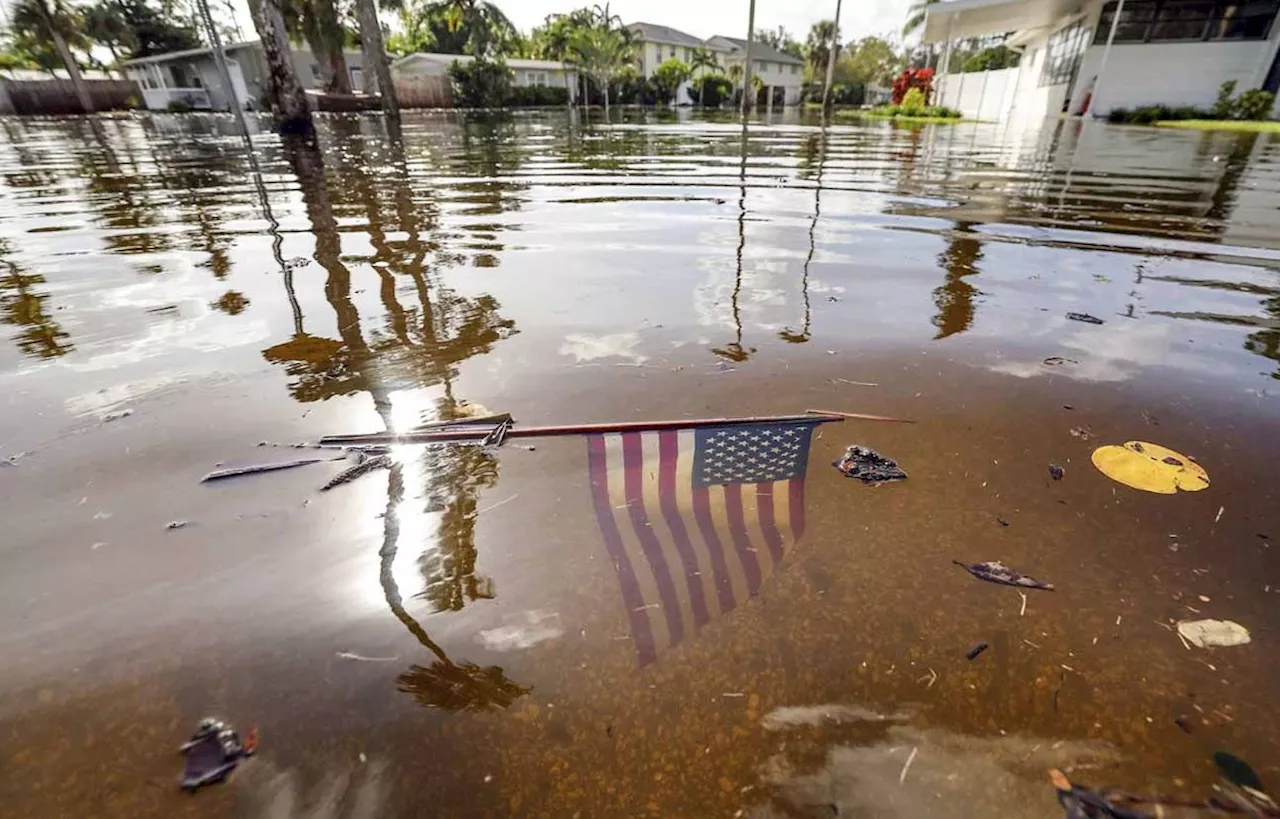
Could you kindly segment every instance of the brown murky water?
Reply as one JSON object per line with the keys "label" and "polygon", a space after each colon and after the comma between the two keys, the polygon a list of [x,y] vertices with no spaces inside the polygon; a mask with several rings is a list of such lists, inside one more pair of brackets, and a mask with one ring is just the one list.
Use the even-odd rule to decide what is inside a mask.
{"label": "brown murky water", "polygon": [[[1272,137],[1053,124],[1036,134],[996,126],[819,128],[786,118],[742,130],[734,121],[632,114],[610,128],[550,113],[491,120],[413,115],[393,140],[377,119],[326,119],[315,150],[260,133],[255,171],[227,119],[167,117],[0,122],[0,498],[0,812],[6,817],[934,817],[1059,815],[1043,770],[1056,765],[1083,782],[1198,797],[1212,793],[1212,751],[1227,748],[1280,782],[1276,461],[1280,453],[1280,142]],[[393,467],[322,494],[335,463],[200,485],[209,469],[309,454],[258,442],[296,442],[490,410],[512,412],[523,425],[794,413],[813,407],[908,417],[918,424],[826,424],[787,466],[711,492],[701,520],[687,475],[663,490],[662,442],[635,441],[633,484],[619,478],[613,440],[592,460],[582,437],[513,442],[497,450],[396,448]],[[1088,460],[1097,444],[1147,439],[1197,457],[1213,479],[1208,491],[1145,495],[1108,480]],[[206,713],[261,730],[262,751],[227,784],[187,797],[177,790],[177,746]],[[910,480],[869,489],[827,465],[853,442],[898,458]],[[1196,616],[1234,620],[1253,632],[1250,646],[1188,650],[1169,625]],[[1026,595],[969,578],[950,561],[1001,560],[1058,588]],[[1101,317],[1102,326],[1066,320],[1068,310]]]}

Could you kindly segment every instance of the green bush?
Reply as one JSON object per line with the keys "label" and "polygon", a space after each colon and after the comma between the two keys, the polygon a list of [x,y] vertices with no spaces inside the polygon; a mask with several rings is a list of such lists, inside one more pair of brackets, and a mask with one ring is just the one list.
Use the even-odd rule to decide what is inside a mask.
{"label": "green bush", "polygon": [[924,93],[918,88],[913,87],[906,92],[899,107],[904,115],[913,116],[920,116],[918,112],[926,107],[926,99]]}
{"label": "green bush", "polygon": [[1108,122],[1115,124],[1120,124],[1130,122],[1129,118],[1132,114],[1128,109],[1118,107],[1110,110],[1108,114]]}
{"label": "green bush", "polygon": [[871,109],[870,113],[874,116],[896,118],[896,117],[915,118],[959,119],[963,116],[960,111],[943,106],[933,106],[909,107],[905,104],[907,97],[904,97],[904,105],[884,105]]}
{"label": "green bush", "polygon": [[1269,119],[1275,105],[1275,94],[1269,91],[1258,89],[1252,89],[1241,94],[1235,102],[1237,119],[1259,121]]}
{"label": "green bush", "polygon": [[733,83],[724,74],[710,73],[696,77],[689,90],[689,95],[695,102],[708,107],[718,107],[731,97],[733,90]]}
{"label": "green bush", "polygon": [[512,73],[503,61],[494,61],[478,58],[468,62],[455,61],[449,68],[449,75],[452,81],[455,103],[458,107],[481,108],[499,107],[506,104],[512,95]]}
{"label": "green bush", "polygon": [[1235,117],[1235,103],[1232,98],[1237,86],[1237,81],[1231,80],[1221,84],[1216,100],[1212,109],[1212,116],[1216,119],[1230,119]]}
{"label": "green bush", "polygon": [[563,87],[543,86],[513,86],[510,91],[506,104],[512,106],[565,106],[568,102],[568,89]]}
{"label": "green bush", "polygon": [[193,109],[190,103],[185,100],[179,99],[174,99],[169,101],[167,108],[168,113],[190,113]]}

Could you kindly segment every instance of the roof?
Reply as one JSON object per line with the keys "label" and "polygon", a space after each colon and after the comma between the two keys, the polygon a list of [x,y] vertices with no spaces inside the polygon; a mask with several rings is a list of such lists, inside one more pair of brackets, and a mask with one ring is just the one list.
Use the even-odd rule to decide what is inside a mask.
{"label": "roof", "polygon": [[[785,52],[779,50],[759,41],[752,41],[752,59],[757,60],[804,65],[803,60]],[[707,41],[709,47],[716,48],[712,44],[718,41],[717,45],[722,43],[731,46],[725,50],[745,52],[747,40],[720,35],[716,35]]]}
{"label": "roof", "polygon": [[[212,49],[208,47],[197,48],[171,52],[143,57],[121,62],[121,66],[131,66],[173,61],[212,54]],[[224,51],[228,52],[251,47],[255,47],[260,44],[257,40],[238,43],[232,43],[224,45]]]}
{"label": "roof", "polygon": [[656,42],[691,47],[700,47],[704,45],[702,40],[686,33],[670,27],[644,22],[636,22],[625,25],[627,28],[635,32],[642,41]]}
{"label": "roof", "polygon": [[[445,64],[451,64],[456,61],[466,63],[476,59],[471,55],[447,54],[440,53],[416,52],[393,62],[391,68],[398,68],[417,61],[427,61]],[[566,63],[558,61],[512,58],[507,58],[504,63],[510,68],[521,69],[562,70],[566,69]],[[570,62],[568,67],[572,69],[574,65]]]}
{"label": "roof", "polygon": [[927,5],[926,19],[921,38],[922,43],[942,42],[949,39],[981,37],[1046,26],[1080,8],[1079,0],[952,0]]}
{"label": "roof", "polygon": [[[34,81],[64,80],[69,78],[66,70],[62,68],[56,68],[52,77],[48,71],[29,69],[12,69],[0,70],[0,81],[6,80],[27,82]],[[111,80],[118,79],[102,71],[81,69],[81,77],[86,80]]]}

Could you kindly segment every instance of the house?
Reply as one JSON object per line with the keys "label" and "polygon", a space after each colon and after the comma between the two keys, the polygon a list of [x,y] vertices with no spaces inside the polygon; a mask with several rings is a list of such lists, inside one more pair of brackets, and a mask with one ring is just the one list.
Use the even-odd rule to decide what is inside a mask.
{"label": "house", "polygon": [[[577,69],[573,64],[554,61],[509,58],[504,61],[512,72],[514,86],[546,86],[567,88],[572,101],[577,85]],[[394,78],[446,77],[450,66],[455,62],[467,63],[475,59],[469,55],[429,53],[413,53],[392,63],[391,69]]]}
{"label": "house", "polygon": [[1210,107],[1223,81],[1235,80],[1239,91],[1260,87],[1275,92],[1280,86],[1280,26],[1275,25],[1279,0],[997,0],[955,0],[928,5],[922,42],[933,43],[1011,33],[1005,43],[1022,54],[1018,68],[966,74],[945,74],[946,58],[940,63],[938,100],[971,116],[994,111],[999,117],[1040,118],[1066,113],[1105,116],[1114,108],[1131,108],[1151,104]]}
{"label": "house", "polygon": [[[145,105],[150,110],[167,110],[175,101],[196,110],[230,110],[232,96],[224,89],[212,50],[206,47],[138,58],[121,63],[126,76],[141,85]],[[268,71],[264,52],[258,40],[224,45],[235,99],[242,108],[256,108],[265,96],[268,83]],[[304,89],[317,90],[321,74],[317,61],[308,48],[291,47],[297,75]],[[345,51],[344,55],[353,88],[362,88],[362,54],[358,51]]]}
{"label": "house", "polygon": [[[765,99],[772,105],[793,105],[799,103],[803,84],[804,61],[761,42],[753,42],[751,46],[753,76],[758,76],[765,87]],[[717,55],[717,62],[725,65],[727,70],[732,70],[733,66],[745,66],[746,40],[719,35],[706,40],[706,47]]]}
{"label": "house", "polygon": [[[691,64],[694,50],[701,48],[710,51],[721,71],[730,74],[734,66],[744,68],[746,40],[717,35],[705,41],[677,29],[650,23],[638,22],[627,25],[638,47],[638,69],[643,76],[650,77],[661,63],[672,57]],[[752,42],[753,74],[760,77],[768,91],[766,98],[772,104],[799,104],[803,78],[803,61],[760,42]],[[687,86],[687,82],[677,93],[677,99],[684,100],[682,92]]]}

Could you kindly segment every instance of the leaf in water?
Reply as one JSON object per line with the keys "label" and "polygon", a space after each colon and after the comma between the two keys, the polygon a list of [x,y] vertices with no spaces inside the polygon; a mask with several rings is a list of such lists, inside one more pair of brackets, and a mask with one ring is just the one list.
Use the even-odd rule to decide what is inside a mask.
{"label": "leaf in water", "polygon": [[1191,458],[1159,445],[1146,442],[1129,441],[1122,446],[1108,445],[1097,448],[1092,455],[1092,462],[1103,474],[1122,484],[1145,491],[1164,494],[1174,494],[1180,489],[1184,491],[1197,491],[1207,488],[1210,482],[1206,471]]}
{"label": "leaf in water", "polygon": [[1224,778],[1239,787],[1246,788],[1263,793],[1267,791],[1255,770],[1245,761],[1228,752],[1219,750],[1214,753],[1213,758],[1215,764]]}

